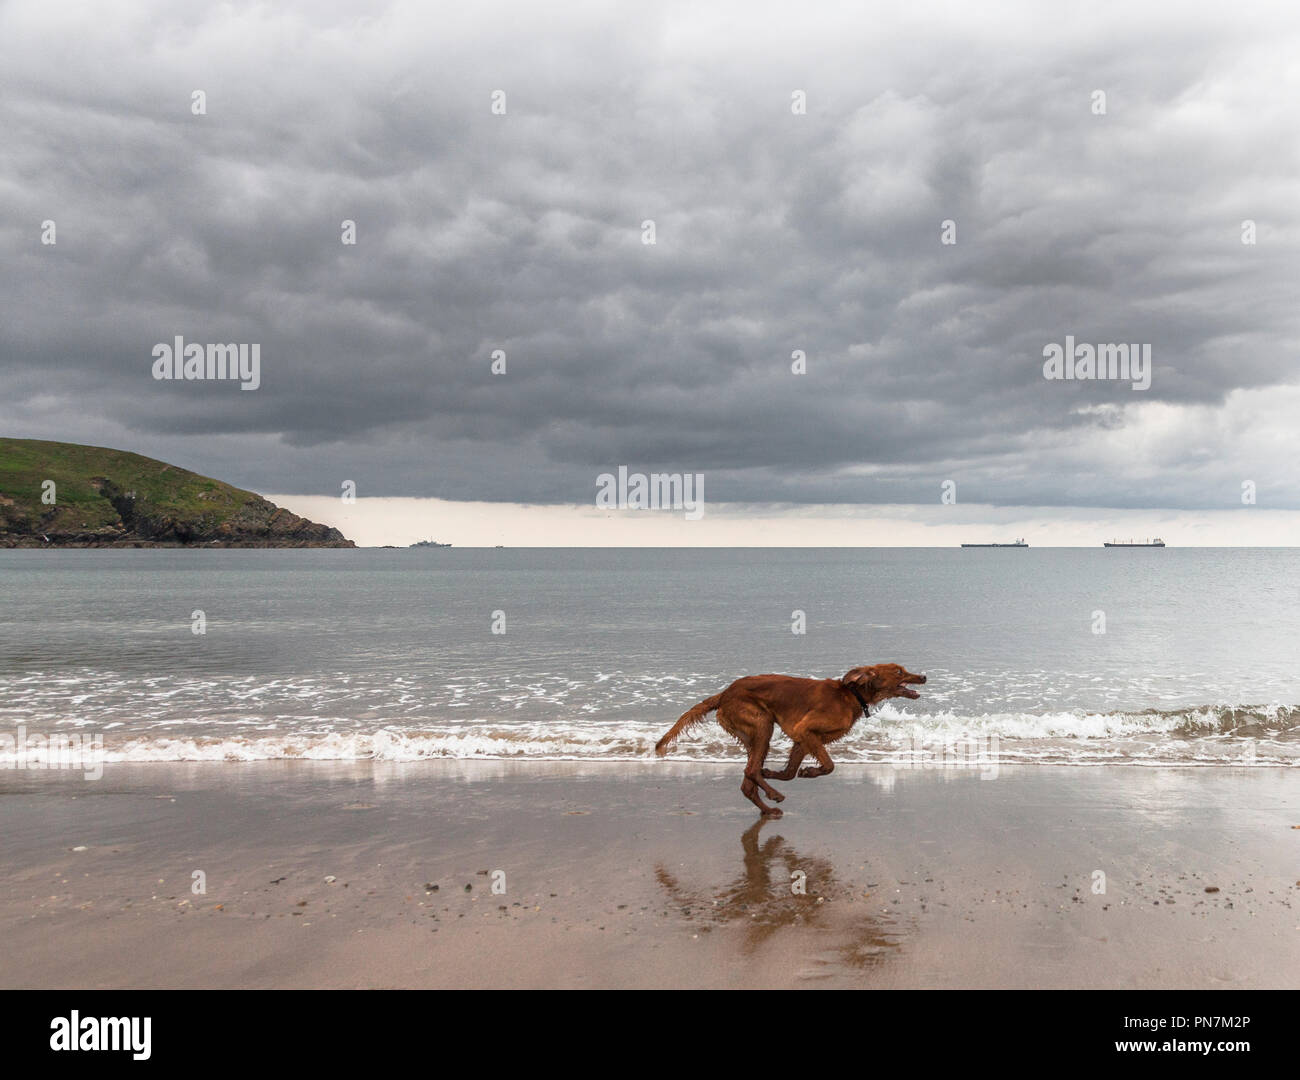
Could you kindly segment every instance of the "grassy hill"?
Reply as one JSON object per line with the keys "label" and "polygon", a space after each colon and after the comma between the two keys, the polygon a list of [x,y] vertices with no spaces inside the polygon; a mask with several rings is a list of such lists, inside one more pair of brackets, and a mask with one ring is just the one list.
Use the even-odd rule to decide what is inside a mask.
{"label": "grassy hill", "polygon": [[[119,450],[50,441],[0,438],[0,546],[146,546],[353,547],[338,530],[314,523],[278,507],[254,493],[141,455]],[[47,481],[53,481],[53,503],[42,501]]]}

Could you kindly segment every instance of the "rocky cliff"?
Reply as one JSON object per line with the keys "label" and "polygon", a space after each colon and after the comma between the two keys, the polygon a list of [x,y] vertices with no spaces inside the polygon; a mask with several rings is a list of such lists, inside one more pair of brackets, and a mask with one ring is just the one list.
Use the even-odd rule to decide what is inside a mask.
{"label": "rocky cliff", "polygon": [[0,547],[139,547],[164,546],[259,547],[354,547],[337,529],[312,522],[277,506],[258,495],[166,463],[124,451],[59,442],[0,438]]}

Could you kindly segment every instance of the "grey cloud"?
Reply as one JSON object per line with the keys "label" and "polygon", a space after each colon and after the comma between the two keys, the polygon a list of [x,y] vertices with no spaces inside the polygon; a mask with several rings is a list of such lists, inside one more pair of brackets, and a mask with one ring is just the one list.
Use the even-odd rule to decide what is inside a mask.
{"label": "grey cloud", "polygon": [[[18,3],[0,14],[7,87],[0,110],[10,142],[0,166],[0,372],[5,433],[123,445],[263,490],[333,493],[347,477],[364,493],[543,502],[588,502],[597,473],[617,465],[708,473],[711,499],[759,502],[935,502],[940,480],[957,477],[967,498],[1007,505],[1212,507],[1245,475],[1267,481],[1278,505],[1300,506],[1291,453],[1253,459],[1226,433],[1153,449],[1166,420],[1151,407],[1222,410],[1231,393],[1296,383],[1294,96],[1281,75],[1297,41],[1295,18],[1252,32],[1246,20],[1121,21],[1104,6],[1085,27],[1057,27],[1018,16],[819,23],[814,13],[766,32],[742,4],[734,9],[734,37],[655,11],[621,23],[573,13],[546,27],[528,7],[483,19],[391,9],[368,21],[319,4],[265,9],[139,4],[135,18],[69,33],[56,12]],[[181,333],[190,341],[260,341],[263,388],[157,383],[148,377],[151,345]],[[1080,341],[1150,341],[1157,361],[1152,389],[1043,380],[1041,348],[1071,333]],[[58,221],[57,248],[36,243],[43,219]],[[790,90],[808,89],[809,115],[790,115]],[[508,116],[489,115],[489,92],[507,90]],[[1238,242],[1243,218],[1259,221],[1258,246]],[[1108,89],[1108,115],[1090,115],[1088,94]],[[189,115],[193,88],[208,91],[208,116]],[[507,350],[509,375],[487,373],[494,348]],[[357,247],[338,243],[342,219],[357,221]],[[958,244],[939,244],[940,221],[957,221]],[[808,375],[789,374],[793,349],[808,354]],[[657,245],[639,242],[645,218],[656,221]]]}

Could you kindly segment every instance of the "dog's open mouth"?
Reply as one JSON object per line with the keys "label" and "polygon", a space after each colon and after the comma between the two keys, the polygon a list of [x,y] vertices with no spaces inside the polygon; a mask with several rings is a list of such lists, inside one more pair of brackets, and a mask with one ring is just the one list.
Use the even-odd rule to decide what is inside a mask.
{"label": "dog's open mouth", "polygon": [[[911,699],[918,699],[920,696],[918,692],[904,683],[900,683],[898,689],[898,695]],[[923,684],[927,682],[926,676],[922,675],[912,675],[908,674],[908,681],[918,684]]]}

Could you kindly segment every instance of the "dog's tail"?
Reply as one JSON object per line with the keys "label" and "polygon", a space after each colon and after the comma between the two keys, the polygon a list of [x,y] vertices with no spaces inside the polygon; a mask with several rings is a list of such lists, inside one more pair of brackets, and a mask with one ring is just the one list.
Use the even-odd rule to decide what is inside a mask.
{"label": "dog's tail", "polygon": [[704,720],[710,712],[717,710],[723,694],[716,694],[694,706],[680,717],[673,727],[656,743],[655,750],[657,755],[662,756],[666,754],[671,743],[686,729]]}

